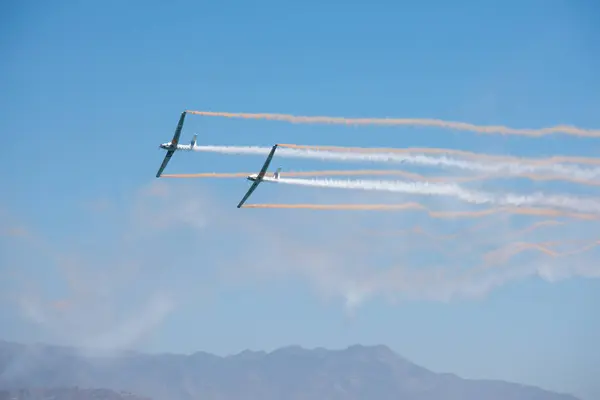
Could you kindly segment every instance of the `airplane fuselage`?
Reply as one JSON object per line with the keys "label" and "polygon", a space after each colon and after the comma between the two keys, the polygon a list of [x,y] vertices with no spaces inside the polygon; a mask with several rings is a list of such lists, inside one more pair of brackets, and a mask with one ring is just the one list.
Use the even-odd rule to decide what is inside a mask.
{"label": "airplane fuselage", "polygon": [[[261,181],[272,182],[276,182],[277,180],[276,178],[264,176],[261,180]],[[247,180],[255,182],[258,178],[258,174],[252,174],[247,177]]]}
{"label": "airplane fuselage", "polygon": [[190,151],[192,150],[197,146],[193,145],[193,146],[189,144],[186,145],[178,144],[174,146],[169,142],[160,145],[160,148],[165,149],[163,150]]}

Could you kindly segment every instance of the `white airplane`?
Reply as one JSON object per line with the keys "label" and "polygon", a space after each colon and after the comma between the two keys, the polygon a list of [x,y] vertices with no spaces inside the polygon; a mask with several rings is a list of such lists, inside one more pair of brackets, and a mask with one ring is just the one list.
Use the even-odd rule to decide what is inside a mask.
{"label": "white airplane", "polygon": [[274,173],[273,178],[269,177],[265,177],[266,172],[273,157],[275,152],[278,145],[275,144],[269,154],[262,168],[258,174],[252,174],[247,177],[247,180],[252,181],[253,183],[245,195],[237,206],[237,208],[241,208],[241,207],[250,196],[260,183],[264,181],[271,182],[276,182],[280,178],[280,174],[281,168],[278,168],[276,172]]}
{"label": "white airplane", "polygon": [[[273,182],[279,179],[280,177],[281,172],[281,168],[278,168],[274,173],[272,178],[265,176],[262,179],[262,181]],[[247,177],[247,180],[251,181],[255,181],[259,179],[257,174],[252,174]]]}
{"label": "white airplane", "polygon": [[159,145],[159,149],[160,148],[168,151],[167,152],[159,169],[156,175],[157,178],[160,177],[163,171],[167,165],[175,151],[189,151],[193,150],[196,146],[197,134],[194,135],[189,145],[185,145],[179,144],[179,140],[184,122],[186,112],[184,111],[181,115],[172,140],[171,142],[167,142]]}

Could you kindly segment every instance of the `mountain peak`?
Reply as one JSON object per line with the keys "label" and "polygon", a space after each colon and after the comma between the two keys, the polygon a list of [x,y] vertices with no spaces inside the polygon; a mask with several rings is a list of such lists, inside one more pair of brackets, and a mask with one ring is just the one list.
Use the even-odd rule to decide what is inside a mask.
{"label": "mountain peak", "polygon": [[247,349],[245,350],[244,350],[239,353],[227,356],[226,358],[231,359],[243,359],[248,360],[257,359],[263,357],[267,354],[265,351],[255,351]]}
{"label": "mountain peak", "polygon": [[278,348],[272,351],[270,354],[286,354],[295,355],[309,352],[310,350],[306,349],[303,347],[299,345],[288,345],[290,346],[286,346]]}
{"label": "mountain peak", "polygon": [[367,345],[355,344],[347,347],[346,351],[357,352],[375,354],[398,355],[394,351],[387,346],[382,344],[376,345]]}

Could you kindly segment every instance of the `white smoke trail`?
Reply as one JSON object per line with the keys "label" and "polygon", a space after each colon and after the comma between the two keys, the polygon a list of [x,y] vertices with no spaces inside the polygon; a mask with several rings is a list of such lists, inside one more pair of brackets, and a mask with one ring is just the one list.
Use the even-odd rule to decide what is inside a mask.
{"label": "white smoke trail", "polygon": [[[275,154],[279,156],[294,158],[304,158],[343,161],[362,161],[387,163],[394,162],[436,167],[451,167],[465,170],[516,176],[534,173],[551,173],[560,177],[589,181],[600,178],[600,168],[584,168],[572,165],[558,164],[541,165],[537,164],[528,164],[524,162],[505,162],[483,163],[456,159],[445,156],[436,157],[419,154],[414,155],[391,153],[360,153],[306,150],[281,148]],[[206,152],[214,152],[224,154],[266,155],[271,151],[271,147],[249,146],[196,146],[193,151]]]}
{"label": "white smoke trail", "polygon": [[569,209],[582,212],[600,213],[600,200],[563,196],[555,196],[536,193],[530,195],[508,194],[495,194],[465,189],[455,184],[419,182],[388,181],[372,180],[343,180],[321,179],[303,179],[281,178],[277,180],[272,178],[267,178],[268,181],[286,184],[320,187],[398,192],[411,194],[451,196],[470,203],[479,204],[492,204],[508,206],[539,206]]}

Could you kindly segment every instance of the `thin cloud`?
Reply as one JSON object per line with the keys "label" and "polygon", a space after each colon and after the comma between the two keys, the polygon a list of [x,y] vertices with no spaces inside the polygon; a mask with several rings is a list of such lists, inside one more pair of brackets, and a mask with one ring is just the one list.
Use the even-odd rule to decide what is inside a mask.
{"label": "thin cloud", "polygon": [[[501,263],[487,266],[484,255],[516,242],[539,242],[593,239],[599,232],[592,222],[565,220],[542,224],[543,217],[491,216],[483,220],[435,220],[418,213],[387,213],[385,217],[364,213],[263,210],[238,210],[231,199],[224,201],[200,184],[181,186],[168,181],[158,181],[137,191],[130,201],[108,210],[123,224],[110,227],[104,233],[109,245],[92,250],[69,247],[69,243],[45,247],[46,265],[37,265],[37,270],[52,269],[53,278],[66,288],[58,297],[51,297],[44,292],[45,278],[29,274],[20,281],[22,285],[16,300],[23,317],[60,341],[92,348],[111,349],[135,347],[158,331],[167,318],[184,304],[196,303],[214,291],[229,285],[258,286],[276,284],[281,280],[297,279],[311,286],[320,297],[343,300],[348,314],[373,297],[381,297],[389,301],[425,300],[446,302],[461,299],[477,300],[511,282],[535,278],[551,283],[575,277],[596,278],[600,276],[600,267],[594,262],[597,249],[563,258],[554,258],[539,252],[516,252]],[[320,200],[362,201],[373,194],[318,192]],[[449,210],[470,209],[464,203],[429,197],[426,204],[432,208]],[[418,226],[419,234],[389,235],[390,229],[405,229]],[[411,201],[410,194],[392,194],[395,202]],[[371,234],[379,229],[387,234]],[[379,199],[391,197],[378,194]]]}

